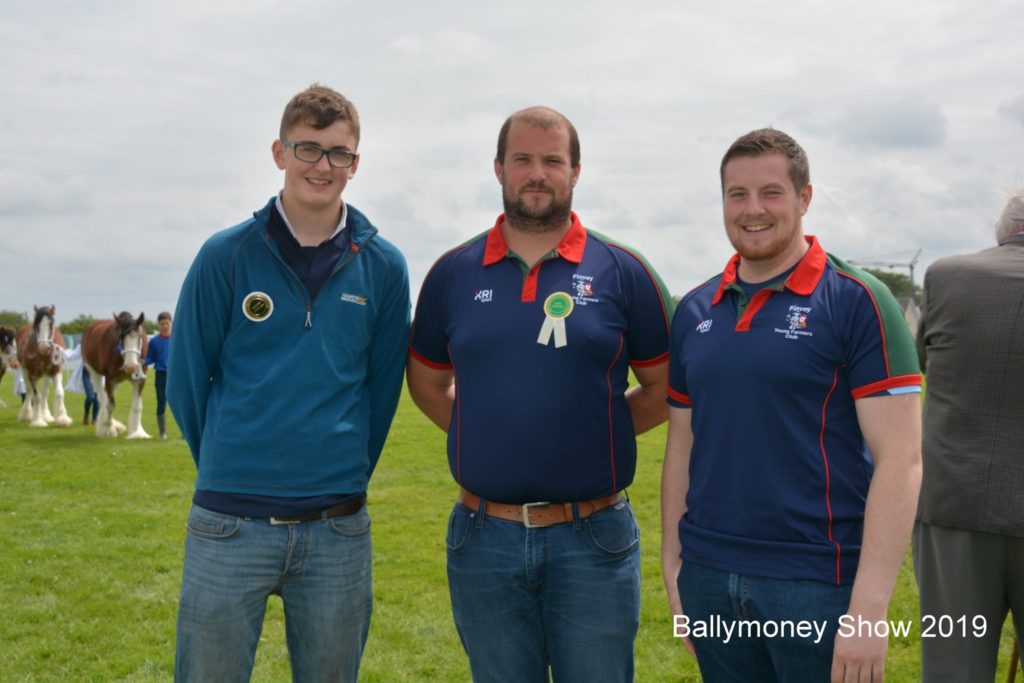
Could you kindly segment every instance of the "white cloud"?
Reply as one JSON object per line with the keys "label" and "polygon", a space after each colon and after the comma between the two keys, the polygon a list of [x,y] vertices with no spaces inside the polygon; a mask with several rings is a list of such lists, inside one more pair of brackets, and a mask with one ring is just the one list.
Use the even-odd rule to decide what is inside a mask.
{"label": "white cloud", "polygon": [[1024,125],[1024,94],[1004,103],[999,109],[999,113],[1005,117],[1018,123]]}
{"label": "white cloud", "polygon": [[[921,247],[928,258],[989,246],[992,222],[1006,193],[1024,183],[1024,104],[1006,84],[1016,83],[1024,49],[1016,33],[1024,20],[1024,5],[1008,0],[977,5],[955,0],[913,0],[895,5],[878,0],[794,1],[783,5],[732,0],[686,7],[645,0],[626,6],[609,0],[521,3],[491,6],[459,0],[420,5],[384,0],[373,4],[316,0],[204,3],[188,0],[173,5],[115,2],[13,4],[0,22],[0,61],[11,66],[0,75],[0,251],[0,269],[9,285],[0,289],[0,308],[20,310],[51,299],[69,319],[80,313],[108,315],[111,309],[158,311],[171,305],[195,251],[208,234],[246,218],[281,186],[268,152],[287,98],[315,80],[339,88],[358,104],[363,122],[362,167],[346,193],[409,258],[414,289],[439,253],[491,225],[502,205],[491,167],[497,130],[506,115],[532,103],[554,106],[572,119],[581,133],[584,165],[575,203],[585,223],[643,251],[677,294],[718,270],[731,252],[721,224],[717,163],[728,144],[744,131],[770,124],[792,133],[808,151],[817,192],[806,222],[835,253],[853,257]],[[49,239],[45,253],[38,245],[43,230]]]}

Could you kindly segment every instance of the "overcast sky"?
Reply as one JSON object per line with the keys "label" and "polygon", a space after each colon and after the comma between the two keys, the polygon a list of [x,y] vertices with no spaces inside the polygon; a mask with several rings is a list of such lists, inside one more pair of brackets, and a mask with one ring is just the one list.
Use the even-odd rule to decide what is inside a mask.
{"label": "overcast sky", "polygon": [[920,248],[919,284],[924,265],[946,254],[974,251],[993,245],[993,225],[1008,193],[1024,183],[1024,4],[1019,0],[904,0],[654,2],[523,0],[514,3],[273,0],[198,2],[0,0],[0,309],[31,312],[33,304],[57,304],[59,321],[125,309],[151,317],[174,306],[181,281],[201,243],[212,233],[247,218],[282,186],[270,152],[286,101],[315,80],[334,87],[354,101],[362,118],[361,164],[344,197],[365,212],[409,260],[414,297],[429,266],[444,250],[491,226],[502,205],[492,166],[497,131],[507,114],[529,105],[546,104],[569,116],[581,135],[583,168],[573,204],[585,224],[643,251],[675,294],[681,294],[720,270],[731,253],[722,225],[717,165],[729,143],[745,131],[770,125],[792,134],[809,153],[814,197],[803,225],[831,252],[848,259],[906,262]]}

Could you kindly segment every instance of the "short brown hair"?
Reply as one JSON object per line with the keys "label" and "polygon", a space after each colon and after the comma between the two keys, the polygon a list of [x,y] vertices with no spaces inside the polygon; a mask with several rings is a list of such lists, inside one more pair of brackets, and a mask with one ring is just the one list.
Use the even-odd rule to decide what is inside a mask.
{"label": "short brown hair", "polygon": [[569,135],[570,161],[572,168],[580,165],[580,144],[578,134],[572,123],[562,114],[552,109],[545,107],[531,107],[515,113],[508,117],[500,130],[497,143],[496,160],[499,164],[503,164],[507,146],[507,139],[512,123],[518,121],[546,130],[562,125],[566,128]]}
{"label": "short brown hair", "polygon": [[737,157],[754,157],[775,153],[783,155],[787,160],[789,176],[798,194],[810,183],[809,164],[805,151],[792,137],[781,131],[769,127],[749,132],[733,142],[722,159],[720,169],[720,179],[724,193],[724,171],[728,162]]}
{"label": "short brown hair", "polygon": [[330,126],[337,121],[344,121],[348,124],[358,144],[360,137],[360,126],[358,113],[354,105],[340,93],[328,87],[316,83],[295,95],[286,106],[282,117],[280,129],[280,139],[285,140],[288,132],[294,127],[306,122],[318,131]]}
{"label": "short brown hair", "polygon": [[172,316],[170,312],[166,311],[163,311],[158,314],[157,318],[158,322],[164,320],[172,320]]}

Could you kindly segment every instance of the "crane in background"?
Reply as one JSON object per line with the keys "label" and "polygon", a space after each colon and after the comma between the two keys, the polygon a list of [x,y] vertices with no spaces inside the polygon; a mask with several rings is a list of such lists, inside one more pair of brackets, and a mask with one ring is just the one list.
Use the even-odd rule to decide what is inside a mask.
{"label": "crane in background", "polygon": [[912,297],[917,304],[915,280],[915,266],[919,261],[922,249],[918,248],[913,254],[909,261],[883,260],[884,259],[872,260],[849,260],[852,264],[863,267],[907,268],[911,285]]}

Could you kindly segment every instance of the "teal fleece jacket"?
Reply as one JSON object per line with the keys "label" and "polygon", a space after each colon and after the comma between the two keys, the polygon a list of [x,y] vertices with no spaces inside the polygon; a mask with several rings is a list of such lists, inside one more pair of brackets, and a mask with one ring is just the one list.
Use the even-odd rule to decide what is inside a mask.
{"label": "teal fleece jacket", "polygon": [[409,338],[410,306],[407,265],[401,253],[383,238],[360,211],[347,205],[350,245],[313,301],[297,275],[286,265],[266,228],[275,197],[250,220],[212,235],[201,248],[182,285],[176,309],[168,370],[167,399],[198,467],[196,489],[280,497],[300,497],[365,491],[386,439],[400,393]]}

